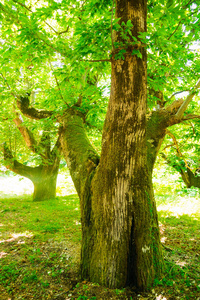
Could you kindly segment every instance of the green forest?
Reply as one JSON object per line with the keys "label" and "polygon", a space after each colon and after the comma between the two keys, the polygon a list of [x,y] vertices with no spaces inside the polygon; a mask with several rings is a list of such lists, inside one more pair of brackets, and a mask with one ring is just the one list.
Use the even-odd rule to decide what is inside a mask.
{"label": "green forest", "polygon": [[152,299],[156,300],[191,299],[200,300],[200,134],[200,0],[194,0],[47,0],[0,0],[0,226],[0,300],[51,299],[63,300]]}

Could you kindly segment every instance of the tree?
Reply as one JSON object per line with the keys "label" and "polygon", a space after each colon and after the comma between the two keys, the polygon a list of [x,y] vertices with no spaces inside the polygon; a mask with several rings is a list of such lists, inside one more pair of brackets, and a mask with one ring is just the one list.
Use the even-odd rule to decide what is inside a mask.
{"label": "tree", "polygon": [[[167,130],[167,135],[172,138],[173,144],[166,145],[162,152],[161,151],[161,156],[164,158],[165,162],[180,174],[182,179],[185,184],[187,188],[195,187],[200,188],[199,163],[199,144],[194,144],[191,139],[190,143],[185,143],[186,136],[187,134],[187,139],[194,137],[194,131],[192,135],[191,135],[190,131],[183,135],[184,131],[182,128],[181,144],[179,143],[173,133]],[[199,135],[198,125],[197,128],[193,128],[196,136],[200,136]],[[170,151],[166,155],[166,151],[170,147]],[[189,151],[190,155],[187,155]],[[184,155],[183,153],[184,150]]]}
{"label": "tree", "polygon": [[[147,1],[134,1],[122,0],[113,2],[115,6],[109,1],[90,1],[86,3],[73,1],[52,2],[46,7],[36,5],[35,10],[16,0],[14,0],[17,17],[13,14],[12,1],[5,5],[1,6],[3,19],[18,27],[20,32],[14,33],[17,45],[22,38],[26,45],[18,50],[11,47],[11,52],[26,57],[37,66],[39,61],[44,64],[46,54],[52,61],[56,60],[63,65],[56,68],[57,87],[62,95],[62,104],[59,111],[56,107],[49,111],[50,101],[46,103],[45,110],[41,110],[36,106],[26,105],[26,96],[24,92],[16,101],[18,107],[25,116],[34,119],[55,118],[61,125],[60,137],[63,153],[80,199],[82,228],[81,272],[83,277],[110,287],[121,287],[125,285],[134,285],[140,289],[145,289],[152,284],[155,277],[160,276],[163,270],[163,262],[155,201],[153,196],[152,175],[154,163],[168,127],[200,116],[191,112],[184,114],[199,88],[198,74],[199,62],[197,53],[189,48],[198,37],[197,29],[199,20],[197,1],[191,3],[186,1],[151,1],[148,6],[150,37],[146,32]],[[89,113],[95,107],[100,108],[102,76],[108,73],[107,61],[111,63],[111,93],[103,129],[101,156],[98,154],[88,139],[84,129]],[[184,99],[174,100],[175,94],[181,85],[181,91],[189,90],[189,95]],[[148,71],[146,61],[146,42],[148,46],[149,58]],[[100,72],[97,84],[90,84]],[[181,79],[177,70],[181,69],[185,77]],[[40,98],[39,108],[43,106],[44,100]],[[148,109],[146,106],[148,86]],[[112,20],[115,11],[116,19]],[[56,17],[56,22],[50,22]],[[26,15],[21,16],[25,10]],[[194,60],[189,64],[190,59]]]}
{"label": "tree", "polygon": [[34,201],[38,201],[55,198],[56,194],[56,184],[60,161],[61,153],[61,146],[59,136],[52,150],[51,145],[51,141],[50,132],[44,129],[39,143],[38,144],[32,133],[23,123],[24,123],[21,116],[17,115],[15,119],[13,120],[20,132],[28,148],[34,153],[39,156],[41,161],[39,165],[35,167],[26,165],[20,162],[13,156],[12,152],[9,148],[5,142],[3,149],[4,153],[4,159],[6,167],[10,170],[22,176],[26,177],[32,181],[34,186],[33,199]]}

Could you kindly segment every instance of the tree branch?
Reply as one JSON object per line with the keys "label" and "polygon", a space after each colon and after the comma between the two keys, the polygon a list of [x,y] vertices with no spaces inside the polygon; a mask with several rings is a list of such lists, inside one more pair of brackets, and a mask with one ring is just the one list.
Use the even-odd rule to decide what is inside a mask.
{"label": "tree branch", "polygon": [[[35,36],[50,48],[54,50],[55,52],[59,53],[63,56],[66,57],[67,55],[66,53],[59,49],[55,48],[53,44],[48,40],[49,41],[45,40],[45,39],[39,31],[38,33],[34,31],[34,33],[32,30],[32,34]],[[21,23],[17,17],[11,13],[11,11],[6,10],[6,9],[0,2],[0,9],[5,12],[7,18],[9,21],[12,17],[13,22],[18,24],[21,28],[22,29],[23,27]],[[32,29],[30,28],[29,28],[30,30]]]}
{"label": "tree branch", "polygon": [[38,110],[32,107],[29,107],[30,103],[29,98],[30,95],[26,95],[28,96],[20,96],[17,100],[17,106],[23,114],[29,118],[38,120],[50,117],[52,117],[54,113],[51,111],[42,110]]}
{"label": "tree branch", "polygon": [[6,168],[20,175],[28,178],[31,180],[32,180],[35,173],[34,170],[38,169],[38,167],[34,168],[29,166],[26,166],[20,163],[15,159],[14,158],[11,151],[10,150],[7,146],[6,143],[4,143],[3,148],[4,159]]}
{"label": "tree branch", "polygon": [[189,90],[182,90],[184,91],[179,91],[172,94],[169,98],[170,99],[171,99],[175,96],[181,93],[185,92],[189,92]]}
{"label": "tree branch", "polygon": [[179,99],[177,100],[176,100],[171,104],[165,108],[164,109],[171,113],[176,113],[179,108],[180,108],[184,101],[183,99]]}
{"label": "tree branch", "polygon": [[62,94],[59,83],[53,69],[50,59],[48,59],[50,67],[54,76],[56,83],[60,93],[61,98],[65,104],[69,107],[70,107],[68,103],[66,102],[65,101]]}
{"label": "tree branch", "polygon": [[15,97],[16,99],[16,95],[12,92],[11,88],[6,79],[2,73],[0,73],[0,74],[2,77],[5,83],[10,91],[11,95]]}
{"label": "tree branch", "polygon": [[200,88],[200,79],[199,79],[193,90],[192,90],[186,98],[186,99],[183,103],[179,109],[176,114],[176,118],[179,119],[181,119],[189,104],[195,95],[198,88]]}
{"label": "tree branch", "polygon": [[67,26],[67,29],[57,33],[59,34],[57,35],[61,35],[68,32],[69,30],[69,26]]}
{"label": "tree branch", "polygon": [[111,59],[101,59],[97,60],[81,60],[79,61],[92,62],[111,62]]}
{"label": "tree branch", "polygon": [[168,130],[166,130],[166,134],[169,135],[172,139],[174,143],[174,144],[176,147],[177,152],[179,157],[183,157],[183,156],[179,148],[178,142],[177,141],[174,135]]}
{"label": "tree branch", "polygon": [[60,157],[62,149],[61,142],[61,138],[62,126],[60,126],[57,140],[51,152],[52,157],[53,156]]}
{"label": "tree branch", "polygon": [[37,144],[31,131],[23,125],[23,121],[21,115],[19,118],[18,116],[13,120],[20,132],[23,137],[28,148],[35,153],[37,153]]}
{"label": "tree branch", "polygon": [[200,115],[186,114],[188,115],[186,115],[181,119],[184,121],[190,120],[193,119],[200,119]]}
{"label": "tree branch", "polygon": [[177,26],[170,36],[166,39],[169,40],[170,40],[170,39],[175,33],[178,29],[181,23],[184,19],[180,20]]}

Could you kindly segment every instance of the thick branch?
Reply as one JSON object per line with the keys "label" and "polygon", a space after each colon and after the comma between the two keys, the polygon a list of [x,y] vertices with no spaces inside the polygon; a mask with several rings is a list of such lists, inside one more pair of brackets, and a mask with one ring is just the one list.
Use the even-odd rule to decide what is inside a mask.
{"label": "thick branch", "polygon": [[41,157],[42,159],[43,157],[43,165],[48,164],[49,164],[49,159],[51,159],[51,143],[50,136],[48,132],[43,131],[43,133],[41,137],[40,142],[38,146],[38,152]]}
{"label": "thick branch", "polygon": [[17,106],[23,114],[29,118],[38,120],[46,118],[51,117],[53,116],[53,112],[51,111],[42,110],[38,110],[32,107],[29,107],[30,103],[29,99],[29,95],[25,96],[26,97],[21,96],[21,97],[17,99]]}
{"label": "thick branch", "polygon": [[62,127],[60,127],[59,131],[59,135],[55,144],[51,152],[51,155],[53,156],[57,155],[55,156],[60,156],[61,154],[62,149],[60,137],[62,129]]}
{"label": "thick branch", "polygon": [[6,168],[20,175],[28,178],[31,180],[33,180],[34,172],[39,167],[35,168],[27,166],[24,165],[20,163],[16,160],[14,158],[10,150],[5,143],[3,149],[4,155],[4,159]]}
{"label": "thick branch", "polygon": [[38,151],[36,151],[37,147],[37,144],[31,131],[23,125],[23,121],[18,117],[17,117],[13,120],[20,132],[23,137],[28,148],[35,153]]}
{"label": "thick branch", "polygon": [[76,110],[71,109],[71,110],[66,111],[65,115],[63,115],[62,124],[63,126],[60,130],[60,139],[62,147],[63,154],[66,160],[69,170],[77,191],[79,197],[82,197],[86,182],[90,177],[91,173],[95,170],[99,162],[99,156],[91,144],[86,135],[84,128],[83,122],[81,116],[76,113]]}
{"label": "thick branch", "polygon": [[176,100],[171,104],[164,109],[169,112],[174,114],[175,113],[176,113],[179,108],[180,108],[184,101],[183,99],[180,99]]}

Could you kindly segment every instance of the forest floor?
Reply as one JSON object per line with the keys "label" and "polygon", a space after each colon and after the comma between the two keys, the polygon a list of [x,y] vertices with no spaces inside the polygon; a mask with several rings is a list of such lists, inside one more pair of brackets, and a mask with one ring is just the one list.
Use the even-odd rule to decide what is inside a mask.
{"label": "forest floor", "polygon": [[53,200],[34,203],[29,195],[6,195],[3,190],[0,195],[0,300],[51,299],[59,300],[86,299],[90,300],[131,299],[153,299],[157,300],[188,299],[200,300],[200,228],[199,224],[200,212],[199,196],[197,191],[173,195],[156,195],[161,236],[166,267],[166,270],[161,280],[155,280],[154,286],[144,294],[130,288],[118,289],[109,289],[94,283],[80,280],[79,275],[81,232],[79,202],[76,193],[65,196],[60,196]]}

